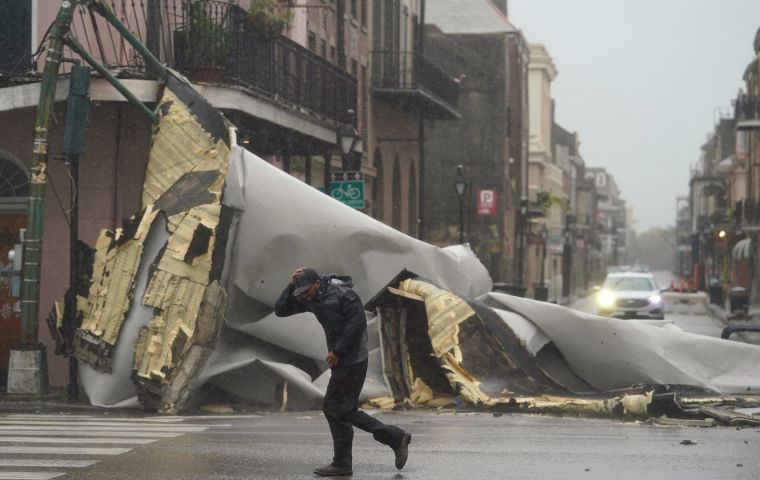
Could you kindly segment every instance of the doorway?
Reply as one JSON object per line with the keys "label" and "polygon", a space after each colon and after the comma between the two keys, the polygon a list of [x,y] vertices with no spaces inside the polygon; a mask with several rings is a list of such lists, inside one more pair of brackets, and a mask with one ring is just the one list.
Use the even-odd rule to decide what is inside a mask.
{"label": "doorway", "polygon": [[27,218],[26,212],[28,199],[29,181],[27,173],[19,164],[6,158],[0,157],[0,333],[0,387],[4,388],[6,384],[10,350],[19,342],[21,333],[20,299],[21,271],[20,245],[23,232],[26,226]]}

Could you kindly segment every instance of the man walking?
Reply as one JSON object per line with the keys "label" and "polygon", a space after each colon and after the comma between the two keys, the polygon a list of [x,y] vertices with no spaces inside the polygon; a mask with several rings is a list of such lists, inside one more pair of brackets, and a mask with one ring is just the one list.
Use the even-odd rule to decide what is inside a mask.
{"label": "man walking", "polygon": [[373,434],[374,439],[392,448],[395,454],[395,465],[400,471],[406,463],[411,434],[395,426],[387,425],[358,409],[359,396],[365,380],[368,362],[366,318],[362,302],[352,287],[351,278],[346,276],[328,275],[319,276],[312,268],[299,268],[292,274],[290,283],[286,286],[275,305],[275,315],[282,317],[305,312],[313,313],[324,329],[328,351],[326,359],[331,369],[331,376],[323,403],[323,411],[328,422],[333,439],[334,456],[330,464],[315,469],[314,474],[321,476],[352,475],[352,456],[353,426]]}

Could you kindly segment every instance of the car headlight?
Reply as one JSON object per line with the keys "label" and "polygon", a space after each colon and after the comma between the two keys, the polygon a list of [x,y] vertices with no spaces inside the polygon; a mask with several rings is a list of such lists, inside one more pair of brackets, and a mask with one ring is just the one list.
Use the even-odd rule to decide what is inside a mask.
{"label": "car headlight", "polygon": [[613,306],[615,301],[615,297],[613,293],[605,290],[599,292],[597,300],[598,306],[602,308],[609,308]]}
{"label": "car headlight", "polygon": [[662,299],[660,295],[654,295],[649,297],[649,302],[653,304],[657,304],[661,303]]}

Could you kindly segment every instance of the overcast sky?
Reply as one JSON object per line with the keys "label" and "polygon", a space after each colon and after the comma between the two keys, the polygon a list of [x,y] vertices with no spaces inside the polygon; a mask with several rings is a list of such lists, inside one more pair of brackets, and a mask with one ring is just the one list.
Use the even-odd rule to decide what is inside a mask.
{"label": "overcast sky", "polygon": [[509,0],[509,15],[515,26],[523,30],[529,42],[544,43],[560,72],[551,89],[556,102],[556,121],[564,127],[580,134],[582,155],[587,165],[604,167],[614,175],[624,197],[634,208],[638,231],[675,224],[675,197],[688,193],[689,171],[699,158],[700,148],[722,109],[729,113],[732,100],[743,83],[741,77],[754,54],[752,43],[760,22],[760,0]]}

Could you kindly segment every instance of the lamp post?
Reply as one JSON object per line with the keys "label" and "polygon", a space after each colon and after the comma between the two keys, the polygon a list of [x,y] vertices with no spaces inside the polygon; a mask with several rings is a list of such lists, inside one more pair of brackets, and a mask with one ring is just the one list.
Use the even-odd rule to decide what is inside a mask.
{"label": "lamp post", "polygon": [[528,206],[528,198],[521,198],[519,204],[518,233],[517,231],[518,241],[518,265],[517,284],[522,287],[524,278],[524,254],[525,240],[524,229]]}
{"label": "lamp post", "polygon": [[545,223],[541,227],[540,233],[543,243],[541,266],[541,272],[540,283],[534,285],[534,299],[541,301],[548,301],[548,289],[545,283],[545,264],[547,248],[548,234],[548,229]]}
{"label": "lamp post", "polygon": [[562,277],[562,293],[563,297],[569,297],[572,292],[573,280],[573,270],[572,266],[573,260],[573,233],[570,220],[572,217],[568,215],[564,232],[563,256]]}
{"label": "lamp post", "polygon": [[544,222],[541,229],[541,237],[543,242],[542,255],[541,278],[541,286],[545,288],[545,263],[547,250],[548,234],[548,228]]}
{"label": "lamp post", "polygon": [[463,165],[457,165],[458,173],[454,186],[459,197],[459,243],[464,245],[464,196],[467,186],[467,182],[463,174]]}
{"label": "lamp post", "polygon": [[350,156],[353,153],[360,141],[360,136],[355,126],[353,110],[348,110],[349,122],[340,124],[337,131],[337,143],[341,151],[342,166],[344,171],[357,170],[361,170],[355,165],[349,165]]}

